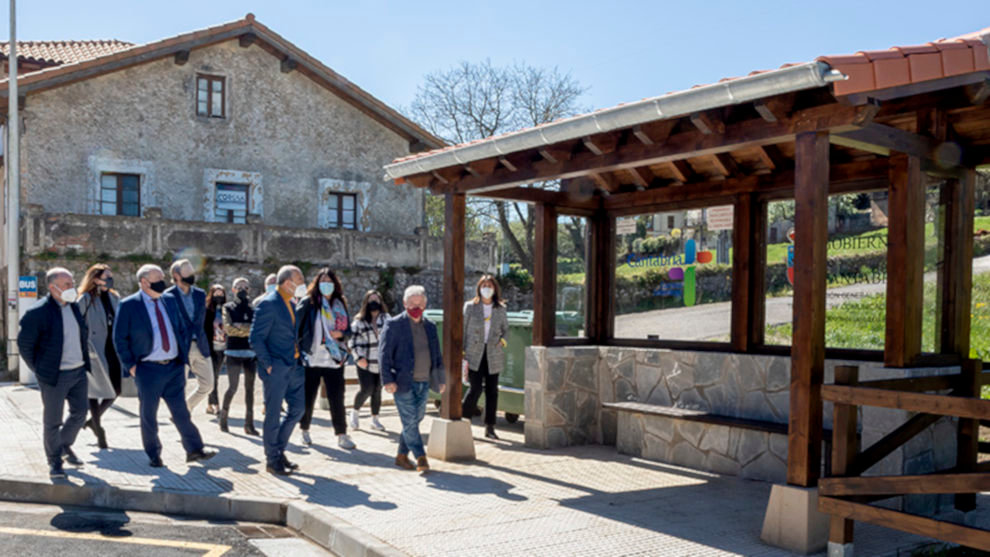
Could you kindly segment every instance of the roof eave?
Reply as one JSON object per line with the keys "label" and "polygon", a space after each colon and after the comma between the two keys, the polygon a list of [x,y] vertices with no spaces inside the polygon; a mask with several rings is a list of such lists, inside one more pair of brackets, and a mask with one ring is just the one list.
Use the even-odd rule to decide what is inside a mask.
{"label": "roof eave", "polygon": [[626,128],[655,121],[686,116],[701,111],[748,102],[776,95],[822,87],[846,77],[824,62],[814,61],[634,102],[568,119],[488,139],[404,161],[395,162],[385,166],[386,180],[393,180],[452,166],[463,165],[475,161],[540,147],[586,136]]}

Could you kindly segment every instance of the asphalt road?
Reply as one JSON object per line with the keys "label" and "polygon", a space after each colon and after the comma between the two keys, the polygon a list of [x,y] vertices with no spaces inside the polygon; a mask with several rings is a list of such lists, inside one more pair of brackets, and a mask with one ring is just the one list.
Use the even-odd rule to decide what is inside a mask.
{"label": "asphalt road", "polygon": [[[691,340],[708,340],[727,339],[730,333],[731,302],[711,303],[691,307],[675,308],[619,315],[615,316],[615,338],[644,338],[652,334],[664,339]],[[886,281],[874,283],[865,283],[829,289],[825,300],[829,309],[870,295],[884,293],[886,289]],[[766,325],[774,325],[791,322],[793,318],[793,297],[766,298]],[[990,272],[990,255],[973,259],[973,274]],[[935,282],[936,272],[929,272],[924,275],[925,282]]]}
{"label": "asphalt road", "polygon": [[295,537],[292,531],[278,526],[247,523],[216,523],[150,514],[67,507],[0,503],[0,554],[5,556],[28,557],[61,555],[75,557],[93,556],[108,557],[186,557],[194,556],[209,557],[280,557],[284,556],[303,557],[332,555],[309,541]]}

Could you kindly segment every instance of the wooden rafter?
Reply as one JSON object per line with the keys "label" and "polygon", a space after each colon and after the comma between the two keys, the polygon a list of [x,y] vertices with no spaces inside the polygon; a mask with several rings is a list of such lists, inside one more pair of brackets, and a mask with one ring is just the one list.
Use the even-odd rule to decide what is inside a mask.
{"label": "wooden rafter", "polygon": [[694,177],[696,174],[694,170],[686,160],[676,160],[670,162],[668,166],[672,171],[675,178],[675,182],[679,182],[681,185],[693,181]]}
{"label": "wooden rafter", "polygon": [[592,153],[599,156],[613,152],[617,148],[619,137],[618,133],[610,133],[606,134],[601,134],[594,136],[583,137],[582,142],[586,149]]}
{"label": "wooden rafter", "polygon": [[794,95],[787,95],[758,100],[753,105],[758,114],[766,121],[772,123],[784,120],[788,117],[794,102]]}
{"label": "wooden rafter", "polygon": [[672,132],[678,123],[678,118],[666,120],[639,125],[634,127],[632,131],[633,135],[642,143],[646,145],[650,145],[665,142]]}
{"label": "wooden rafter", "polygon": [[715,153],[712,157],[715,166],[719,173],[725,177],[735,176],[740,172],[737,164],[733,158],[727,153]]}
{"label": "wooden rafter", "polygon": [[649,188],[654,178],[653,172],[647,167],[636,167],[629,169],[629,173],[632,177],[634,185],[641,189]]}
{"label": "wooden rafter", "polygon": [[691,123],[702,133],[706,135],[721,134],[725,132],[725,124],[719,119],[706,112],[699,112],[691,115],[690,118]]}
{"label": "wooden rafter", "polygon": [[616,192],[621,185],[613,173],[601,172],[603,173],[593,173],[589,176],[602,191],[610,194]]}

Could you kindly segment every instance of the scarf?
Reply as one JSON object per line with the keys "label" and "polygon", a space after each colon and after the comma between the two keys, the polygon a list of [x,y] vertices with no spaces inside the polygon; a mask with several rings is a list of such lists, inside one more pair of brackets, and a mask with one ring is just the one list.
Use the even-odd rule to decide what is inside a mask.
{"label": "scarf", "polygon": [[325,297],[321,297],[321,322],[323,329],[323,340],[333,360],[337,362],[341,362],[347,357],[337,341],[329,334],[334,331],[345,331],[348,327],[348,317],[339,300],[334,300],[332,305]]}

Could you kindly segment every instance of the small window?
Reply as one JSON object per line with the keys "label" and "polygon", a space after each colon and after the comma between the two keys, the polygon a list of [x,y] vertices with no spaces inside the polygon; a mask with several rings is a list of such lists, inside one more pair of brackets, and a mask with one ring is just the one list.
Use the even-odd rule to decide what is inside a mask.
{"label": "small window", "polygon": [[221,76],[197,75],[197,115],[214,118],[225,118],[225,78]]}
{"label": "small window", "polygon": [[217,220],[221,222],[245,224],[249,203],[248,205],[249,196],[248,185],[242,184],[216,183],[215,203]]}
{"label": "small window", "polygon": [[124,174],[106,173],[101,176],[100,207],[100,214],[107,215],[134,216],[140,216],[140,176],[132,174]]}
{"label": "small window", "polygon": [[330,193],[328,202],[329,204],[329,215],[328,224],[330,228],[356,229],[357,213],[356,194]]}
{"label": "small window", "polygon": [[667,230],[671,230],[675,228],[675,217],[672,215],[668,215],[667,218]]}

